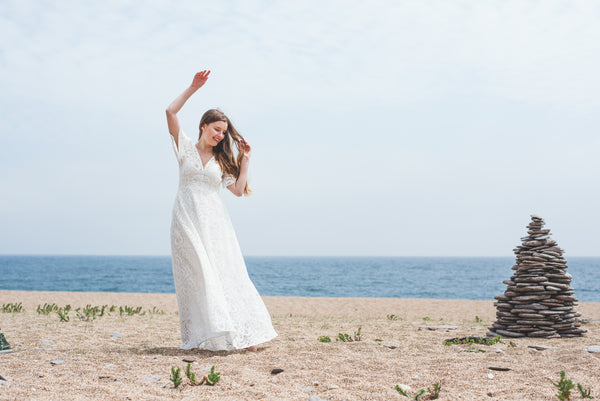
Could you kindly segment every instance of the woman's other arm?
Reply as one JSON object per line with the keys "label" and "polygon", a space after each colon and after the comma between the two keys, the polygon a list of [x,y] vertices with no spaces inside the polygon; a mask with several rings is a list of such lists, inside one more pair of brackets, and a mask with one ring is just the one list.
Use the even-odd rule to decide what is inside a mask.
{"label": "woman's other arm", "polygon": [[166,110],[167,121],[169,132],[173,137],[177,146],[178,146],[178,134],[180,130],[180,124],[177,115],[185,103],[198,89],[204,85],[211,71],[205,70],[195,74],[192,84],[169,105]]}
{"label": "woman's other arm", "polygon": [[249,144],[244,140],[241,143],[244,152],[241,163],[240,168],[240,172],[236,182],[232,184],[227,187],[234,195],[240,197],[244,194],[244,190],[246,186],[248,177],[249,164],[251,152],[251,148]]}

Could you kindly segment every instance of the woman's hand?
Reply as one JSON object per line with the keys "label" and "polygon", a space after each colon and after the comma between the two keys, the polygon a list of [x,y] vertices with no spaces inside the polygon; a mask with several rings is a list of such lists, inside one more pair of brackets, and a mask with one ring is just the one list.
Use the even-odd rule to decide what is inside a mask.
{"label": "woman's hand", "polygon": [[203,70],[203,71],[196,73],[192,82],[191,87],[195,89],[198,89],[203,86],[206,82],[210,73],[210,70]]}
{"label": "woman's hand", "polygon": [[243,152],[243,160],[248,161],[249,161],[251,154],[251,146],[244,140],[243,139],[240,143],[241,146],[240,147]]}

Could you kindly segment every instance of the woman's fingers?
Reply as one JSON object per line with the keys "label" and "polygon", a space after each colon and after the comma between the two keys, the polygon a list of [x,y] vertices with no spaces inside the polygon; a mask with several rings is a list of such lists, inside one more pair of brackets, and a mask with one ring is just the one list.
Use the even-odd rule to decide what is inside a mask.
{"label": "woman's fingers", "polygon": [[204,70],[196,73],[193,80],[192,86],[197,87],[199,87],[203,85],[207,80],[210,73],[210,70]]}

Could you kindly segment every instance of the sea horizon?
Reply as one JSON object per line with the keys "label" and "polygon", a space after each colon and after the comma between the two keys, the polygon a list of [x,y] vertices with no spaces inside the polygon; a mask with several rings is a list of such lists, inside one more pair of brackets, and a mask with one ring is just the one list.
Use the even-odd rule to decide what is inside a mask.
{"label": "sea horizon", "polygon": [[[503,282],[511,277],[516,258],[509,256],[496,257],[460,256],[442,257],[370,256],[245,256],[248,273],[260,294],[267,296],[420,298],[485,300],[504,293],[506,286]],[[25,255],[0,255],[0,289],[9,290],[155,293],[175,293],[170,255]],[[575,296],[581,301],[600,302],[600,257],[567,257],[567,270],[573,277],[571,285],[575,290]]]}

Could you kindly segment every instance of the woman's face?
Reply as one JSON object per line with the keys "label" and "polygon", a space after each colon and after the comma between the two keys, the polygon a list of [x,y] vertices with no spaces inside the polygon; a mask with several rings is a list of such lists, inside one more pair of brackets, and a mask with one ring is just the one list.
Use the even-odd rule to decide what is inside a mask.
{"label": "woman's face", "polygon": [[202,136],[206,142],[211,146],[217,146],[220,141],[224,139],[227,128],[227,123],[223,121],[218,121],[208,124],[204,124],[202,127]]}

